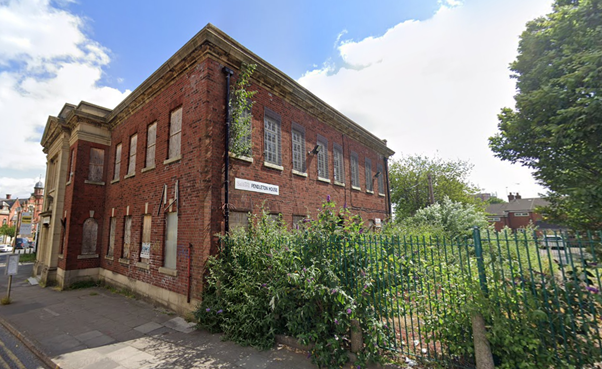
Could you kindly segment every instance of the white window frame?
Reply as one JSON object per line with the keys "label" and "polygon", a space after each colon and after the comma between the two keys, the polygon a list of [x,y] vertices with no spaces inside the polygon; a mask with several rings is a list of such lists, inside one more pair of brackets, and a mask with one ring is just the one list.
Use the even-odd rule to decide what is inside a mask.
{"label": "white window frame", "polygon": [[155,167],[156,144],[157,122],[154,122],[147,127],[147,140],[146,149],[145,168],[151,168]]}
{"label": "white window frame", "polygon": [[317,171],[318,179],[329,181],[328,153],[328,142],[326,138],[322,136],[318,135],[317,138],[317,144],[319,148],[317,155]]}
{"label": "white window frame", "polygon": [[182,107],[179,107],[171,112],[170,119],[169,141],[168,144],[168,156],[167,160],[173,160],[177,159],[181,157],[181,144],[183,120],[182,113]]}
{"label": "white window frame", "polygon": [[133,176],[135,173],[136,162],[137,150],[137,134],[135,134],[130,137],[130,141],[128,165],[128,169],[126,177],[127,176]]}
{"label": "white window frame", "polygon": [[334,180],[335,184],[345,184],[344,158],[343,151],[342,147],[334,142],[333,144],[333,158],[334,176]]}
{"label": "white window frame", "polygon": [[[292,161],[293,171],[299,173],[306,173],[306,159],[305,128],[293,122],[292,126],[291,135],[291,143]],[[294,140],[296,136],[299,140]]]}
{"label": "white window frame", "polygon": [[120,143],[116,145],[115,153],[114,172],[114,176],[113,180],[116,181],[120,179],[120,175],[122,147],[122,143]]}
{"label": "white window frame", "polygon": [[165,268],[175,270],[177,266],[177,244],[178,222],[178,212],[168,212],[165,218],[165,232],[164,255],[164,262],[163,264]]}
{"label": "white window frame", "polygon": [[266,108],[264,114],[264,164],[281,167],[282,163],[281,146],[281,120],[279,115]]}
{"label": "white window frame", "polygon": [[350,159],[351,157],[350,164],[351,170],[351,174],[352,188],[361,189],[360,185],[361,187],[359,176],[359,157],[357,153],[353,152],[351,152]]}
{"label": "white window frame", "polygon": [[370,159],[366,157],[365,160],[365,167],[366,191],[370,193],[373,193],[373,181],[374,183],[372,176],[372,166],[371,159]]}

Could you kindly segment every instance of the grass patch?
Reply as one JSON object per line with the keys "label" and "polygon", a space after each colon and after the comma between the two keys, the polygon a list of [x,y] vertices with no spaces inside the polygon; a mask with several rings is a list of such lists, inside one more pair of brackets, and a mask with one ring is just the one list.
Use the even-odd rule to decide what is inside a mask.
{"label": "grass patch", "polygon": [[95,296],[99,294],[96,292],[90,292],[90,296]]}
{"label": "grass patch", "polygon": [[34,253],[28,253],[26,254],[21,254],[19,260],[20,263],[30,262],[34,262],[36,259],[36,254]]}
{"label": "grass patch", "polygon": [[109,291],[116,294],[119,294],[128,298],[137,299],[137,295],[131,290],[126,288],[117,288],[113,286],[107,285],[102,286]]}
{"label": "grass patch", "polygon": [[7,305],[11,303],[12,302],[10,298],[5,296],[1,299],[0,300],[0,304],[3,305]]}
{"label": "grass patch", "polygon": [[85,288],[98,287],[99,285],[100,284],[96,281],[92,280],[81,280],[83,281],[79,281],[75,282],[68,287],[68,290],[85,289]]}

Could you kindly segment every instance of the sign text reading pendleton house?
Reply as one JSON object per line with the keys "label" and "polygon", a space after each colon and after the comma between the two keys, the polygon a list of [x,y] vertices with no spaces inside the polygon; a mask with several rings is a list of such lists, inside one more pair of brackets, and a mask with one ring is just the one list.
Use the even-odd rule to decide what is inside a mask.
{"label": "sign text reading pendleton house", "polygon": [[269,194],[275,195],[279,195],[279,186],[253,181],[237,178],[235,178],[235,189],[243,190],[247,191],[264,193]]}

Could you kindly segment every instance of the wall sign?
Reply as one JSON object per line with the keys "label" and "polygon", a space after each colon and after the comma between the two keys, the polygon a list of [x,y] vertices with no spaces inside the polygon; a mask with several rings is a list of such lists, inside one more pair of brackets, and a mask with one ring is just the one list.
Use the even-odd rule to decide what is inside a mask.
{"label": "wall sign", "polygon": [[150,252],[151,244],[149,243],[143,242],[142,245],[140,253],[140,258],[150,258]]}
{"label": "wall sign", "polygon": [[275,195],[279,195],[279,186],[275,185],[269,184],[253,181],[237,178],[235,178],[235,189],[247,191],[263,193]]}

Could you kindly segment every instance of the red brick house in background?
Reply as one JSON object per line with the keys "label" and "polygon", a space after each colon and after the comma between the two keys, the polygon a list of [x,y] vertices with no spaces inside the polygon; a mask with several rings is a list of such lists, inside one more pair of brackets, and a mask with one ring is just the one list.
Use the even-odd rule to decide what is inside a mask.
{"label": "red brick house in background", "polygon": [[515,230],[526,227],[530,225],[536,226],[540,229],[561,229],[557,226],[543,222],[543,216],[535,210],[538,208],[546,206],[550,203],[541,198],[522,198],[519,193],[514,194],[510,193],[508,196],[508,203],[492,204],[487,207],[486,211],[489,215],[488,220],[494,224],[496,230],[499,231],[506,227]]}
{"label": "red brick house in background", "polygon": [[[42,182],[37,182],[34,186],[34,192],[30,194],[29,198],[21,199],[13,199],[11,194],[7,194],[5,199],[0,198],[0,225],[17,226],[18,214],[17,209],[20,208],[24,212],[33,212],[32,217],[32,234],[29,238],[33,239],[38,229],[39,220],[39,216],[42,210],[44,187]],[[8,242],[8,237],[0,236],[0,242]]]}
{"label": "red brick house in background", "polygon": [[[387,159],[394,153],[381,140],[328,105],[293,80],[211,25],[207,25],[113,110],[82,102],[78,105],[66,104],[56,117],[49,117],[41,143],[47,156],[46,192],[42,216],[45,220],[40,237],[40,246],[34,272],[43,281],[65,287],[79,280],[93,278],[136,291],[176,310],[192,310],[202,293],[205,261],[216,251],[216,234],[246,225],[248,212],[259,212],[261,205],[291,224],[316,213],[328,195],[341,206],[346,205],[365,219],[366,223],[388,218],[390,214]],[[258,65],[248,89],[257,91],[252,109],[252,153],[247,157],[230,157],[226,148],[226,95],[243,63]]]}

